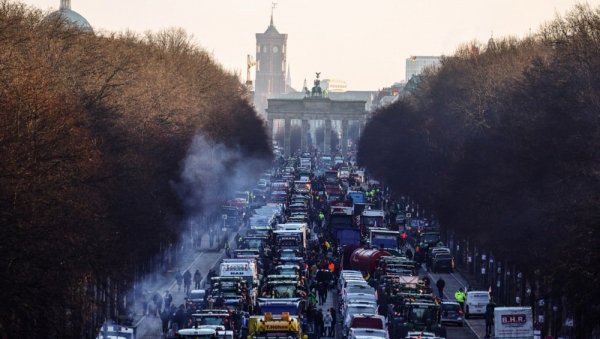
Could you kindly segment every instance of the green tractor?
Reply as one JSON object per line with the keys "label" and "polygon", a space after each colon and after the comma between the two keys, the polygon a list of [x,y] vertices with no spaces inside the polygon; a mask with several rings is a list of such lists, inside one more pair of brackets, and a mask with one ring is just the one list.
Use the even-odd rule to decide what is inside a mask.
{"label": "green tractor", "polygon": [[430,247],[434,247],[441,242],[441,237],[439,232],[425,232],[419,234],[417,241],[415,245],[415,253],[414,260],[420,263],[426,262],[428,252]]}
{"label": "green tractor", "polygon": [[390,316],[390,337],[395,338],[406,338],[409,332],[415,331],[431,333],[438,337],[446,338],[446,327],[442,326],[440,321],[441,317],[441,309],[440,305],[434,302],[422,301],[415,301],[409,300],[398,306],[391,318]]}

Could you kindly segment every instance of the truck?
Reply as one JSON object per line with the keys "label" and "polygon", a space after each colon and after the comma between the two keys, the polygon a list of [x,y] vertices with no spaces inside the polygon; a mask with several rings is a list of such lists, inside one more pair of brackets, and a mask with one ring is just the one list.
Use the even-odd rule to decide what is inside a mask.
{"label": "truck", "polygon": [[260,315],[265,315],[266,313],[277,314],[281,314],[287,311],[291,316],[299,315],[305,303],[302,298],[258,298],[258,311]]}
{"label": "truck", "polygon": [[391,317],[389,330],[391,338],[404,338],[411,337],[411,332],[420,332],[423,337],[437,337],[446,338],[446,327],[441,325],[441,309],[440,305],[434,302],[426,301],[413,301],[409,300],[395,306],[400,309]]}
{"label": "truck", "polygon": [[534,335],[533,330],[532,307],[494,307],[494,338],[529,338],[533,339]]}
{"label": "truck", "polygon": [[284,312],[276,316],[268,312],[264,315],[258,316],[251,316],[248,321],[248,334],[247,339],[278,338],[308,339],[308,336],[302,334],[302,330],[297,316],[291,316],[288,312]]}
{"label": "truck", "polygon": [[374,247],[388,249],[392,249],[398,251],[400,247],[400,231],[395,231],[389,230],[385,228],[379,227],[371,227],[368,229],[369,235],[369,243]]}
{"label": "truck", "polygon": [[385,227],[384,220],[385,215],[383,210],[365,209],[361,214],[360,221],[361,227],[365,228],[372,227]]}
{"label": "truck", "polygon": [[339,246],[352,245],[361,243],[362,233],[359,227],[355,223],[353,215],[353,207],[345,205],[343,203],[332,204],[330,208],[330,213],[328,222],[329,228],[335,239],[336,239]]}
{"label": "truck", "polygon": [[374,248],[357,248],[352,254],[349,262],[350,266],[348,269],[360,271],[364,273],[368,273],[369,275],[373,275],[378,265],[380,258],[386,256],[392,255],[386,251]]}

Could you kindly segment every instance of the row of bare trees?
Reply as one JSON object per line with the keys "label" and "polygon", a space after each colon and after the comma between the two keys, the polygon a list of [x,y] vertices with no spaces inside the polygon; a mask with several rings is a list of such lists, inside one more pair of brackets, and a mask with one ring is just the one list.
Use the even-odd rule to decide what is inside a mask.
{"label": "row of bare trees", "polygon": [[485,47],[473,42],[458,50],[454,56],[444,58],[439,69],[425,75],[414,95],[378,111],[367,125],[359,146],[359,160],[374,176],[382,179],[396,191],[410,195],[436,214],[446,228],[493,252],[497,259],[510,261],[519,267],[530,282],[534,301],[544,300],[557,307],[564,317],[574,318],[577,337],[589,337],[600,316],[600,274],[599,227],[600,217],[600,10],[580,5],[564,17],[558,17],[540,29],[539,33],[524,39],[508,38],[490,42]]}
{"label": "row of bare trees", "polygon": [[263,123],[245,98],[247,94],[236,76],[223,70],[208,53],[196,47],[184,31],[173,29],[140,37],[130,33],[97,35],[82,31],[58,19],[44,20],[44,13],[9,0],[0,0],[0,298],[0,338],[90,337],[101,319],[114,317],[118,295],[129,289],[134,275],[146,269],[144,264],[168,241],[177,241],[183,211],[172,184],[179,176],[181,162],[194,135],[201,132],[211,140],[239,149],[247,157],[271,159],[271,150]]}

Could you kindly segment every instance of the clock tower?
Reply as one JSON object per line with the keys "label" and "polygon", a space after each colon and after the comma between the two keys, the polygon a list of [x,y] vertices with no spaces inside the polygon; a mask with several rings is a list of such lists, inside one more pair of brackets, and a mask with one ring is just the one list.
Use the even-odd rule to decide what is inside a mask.
{"label": "clock tower", "polygon": [[275,27],[273,23],[273,10],[271,14],[270,24],[264,33],[256,33],[256,67],[255,82],[254,103],[258,113],[264,117],[267,104],[267,98],[276,97],[286,92],[286,74],[287,34],[280,34]]}

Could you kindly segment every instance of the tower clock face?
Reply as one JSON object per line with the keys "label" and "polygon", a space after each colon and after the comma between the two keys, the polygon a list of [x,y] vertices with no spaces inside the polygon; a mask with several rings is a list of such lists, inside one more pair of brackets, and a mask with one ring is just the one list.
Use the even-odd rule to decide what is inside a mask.
{"label": "tower clock face", "polygon": [[279,50],[277,46],[274,46],[272,49],[273,53],[277,53]]}

